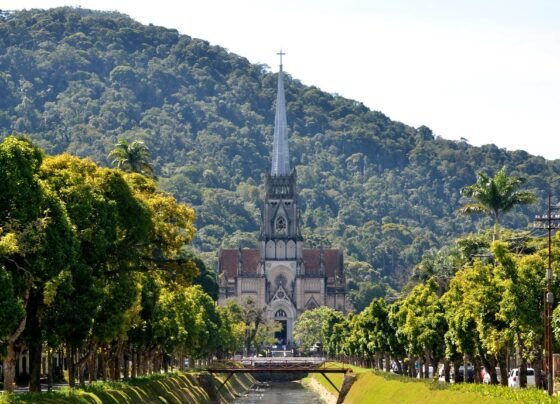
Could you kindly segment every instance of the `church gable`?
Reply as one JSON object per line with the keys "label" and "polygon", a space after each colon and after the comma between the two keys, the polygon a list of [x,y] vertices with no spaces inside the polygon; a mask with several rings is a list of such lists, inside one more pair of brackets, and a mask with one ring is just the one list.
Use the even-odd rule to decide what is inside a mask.
{"label": "church gable", "polygon": [[307,303],[305,305],[305,310],[312,310],[319,307],[320,306],[314,297],[312,295],[312,297],[308,299]]}
{"label": "church gable", "polygon": [[271,304],[272,303],[280,301],[283,301],[291,304],[291,301],[288,294],[282,285],[278,286],[278,287],[271,300]]}

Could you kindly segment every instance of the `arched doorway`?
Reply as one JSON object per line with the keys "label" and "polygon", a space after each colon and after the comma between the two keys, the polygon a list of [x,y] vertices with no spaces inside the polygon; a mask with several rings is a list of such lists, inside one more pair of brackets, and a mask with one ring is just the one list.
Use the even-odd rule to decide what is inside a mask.
{"label": "arched doorway", "polygon": [[276,300],[271,303],[268,313],[268,318],[274,321],[278,324],[278,329],[276,330],[274,335],[277,342],[277,345],[289,347],[293,344],[293,326],[297,315],[295,309],[289,300]]}
{"label": "arched doorway", "polygon": [[278,309],[274,315],[274,321],[278,324],[279,328],[275,333],[275,337],[279,345],[286,345],[288,342],[287,328],[288,324],[287,317],[288,317],[286,311],[283,309]]}

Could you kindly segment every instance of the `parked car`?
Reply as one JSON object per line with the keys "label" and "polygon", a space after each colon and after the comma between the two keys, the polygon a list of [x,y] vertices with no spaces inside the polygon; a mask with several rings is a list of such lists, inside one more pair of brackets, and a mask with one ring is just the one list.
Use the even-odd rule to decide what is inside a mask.
{"label": "parked car", "polygon": [[[484,370],[482,380],[484,384],[490,384],[491,380],[490,373]],[[495,369],[497,375],[497,379],[498,383],[501,383],[501,376],[500,369],[501,368],[497,367]]]}
{"label": "parked car", "polygon": [[[510,371],[508,379],[508,386],[516,388],[520,387],[520,368],[515,368]],[[535,387],[536,385],[535,376],[535,372],[533,368],[527,368],[527,386]]]}
{"label": "parked car", "polygon": [[[463,382],[464,378],[464,367],[462,364],[457,371],[451,374],[451,381],[452,383],[459,382]],[[472,366],[468,366],[467,369],[467,375],[466,380],[469,384],[474,382],[474,367]]]}

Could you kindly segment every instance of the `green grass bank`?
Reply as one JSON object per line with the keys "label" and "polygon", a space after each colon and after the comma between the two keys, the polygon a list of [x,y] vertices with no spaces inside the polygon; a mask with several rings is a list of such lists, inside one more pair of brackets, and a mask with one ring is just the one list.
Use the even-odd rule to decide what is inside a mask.
{"label": "green grass bank", "polygon": [[[557,403],[558,399],[549,397],[545,392],[532,388],[522,390],[499,386],[493,386],[477,384],[447,384],[434,381],[418,380],[383,372],[375,372],[370,369],[350,366],[356,375],[356,379],[344,401],[346,404],[389,403],[443,403],[447,404],[456,402],[467,403]],[[337,392],[321,374],[313,374],[309,376],[314,378],[327,390],[336,396]],[[340,374],[327,375],[331,381],[340,388],[343,378]]]}
{"label": "green grass bank", "polygon": [[75,403],[111,403],[115,404],[128,403],[226,403],[230,402],[236,397],[245,393],[255,381],[250,374],[234,374],[218,392],[219,385],[225,380],[226,375],[215,375],[205,372],[178,372],[165,375],[157,375],[120,382],[100,382],[84,388],[70,389],[68,388],[52,392],[17,394],[0,394],[0,404],[15,403],[54,403],[58,404]]}

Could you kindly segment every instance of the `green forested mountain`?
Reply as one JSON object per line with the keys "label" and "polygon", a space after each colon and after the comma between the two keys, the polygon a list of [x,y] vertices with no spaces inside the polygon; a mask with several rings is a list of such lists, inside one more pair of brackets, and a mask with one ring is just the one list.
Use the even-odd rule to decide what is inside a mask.
{"label": "green forested mountain", "polygon": [[[219,246],[250,246],[257,241],[260,217],[260,195],[270,156],[273,127],[276,76],[267,66],[250,64],[247,59],[170,29],[141,25],[123,14],[67,8],[3,13],[0,18],[0,135],[27,134],[49,153],[69,152],[108,165],[108,154],[119,139],[141,139],[149,146],[160,185],[196,209],[198,233],[194,246],[211,262]],[[508,152],[493,145],[474,147],[465,142],[448,141],[433,135],[428,127],[414,128],[392,120],[380,112],[370,110],[361,103],[305,85],[288,75],[286,85],[292,166],[296,167],[308,245],[338,245],[344,248],[350,261],[348,270],[351,286],[383,278],[394,287],[401,286],[426,250],[436,248],[455,237],[489,225],[490,221],[457,215],[461,203],[460,188],[475,182],[477,170],[492,172],[505,165],[510,174],[527,178],[527,189],[535,190],[543,201],[550,178],[560,175],[560,160],[548,161],[521,151]],[[506,216],[506,226],[525,228],[538,207],[518,209]],[[370,287],[369,294],[379,293]]]}

